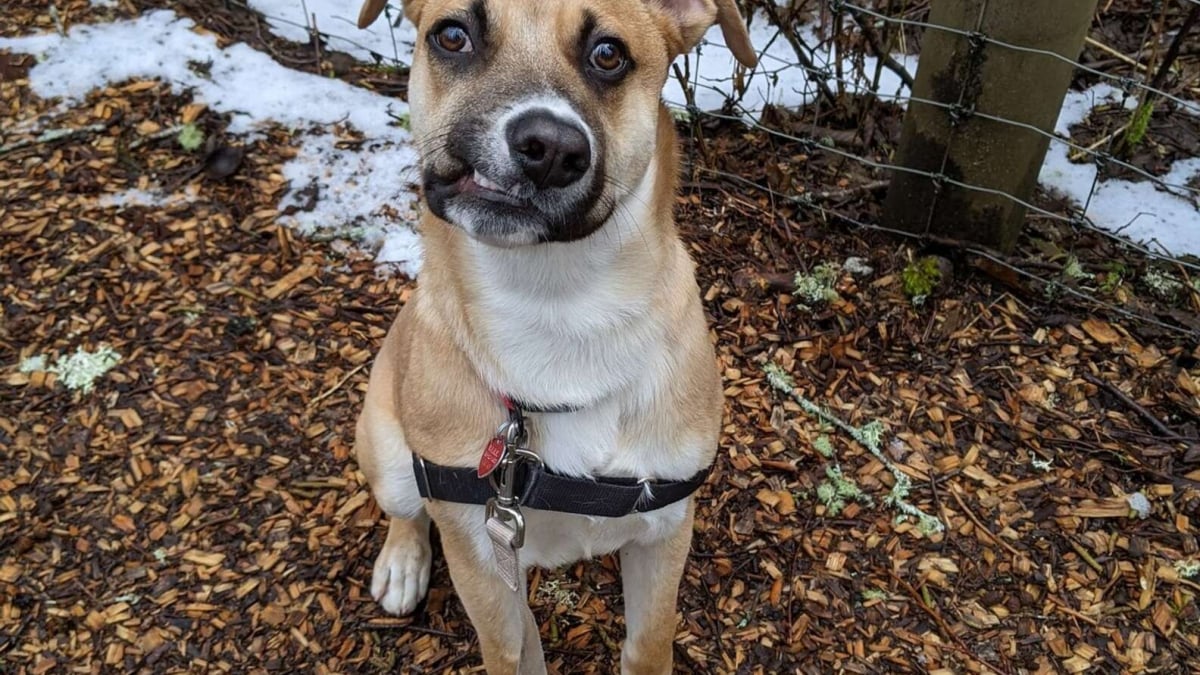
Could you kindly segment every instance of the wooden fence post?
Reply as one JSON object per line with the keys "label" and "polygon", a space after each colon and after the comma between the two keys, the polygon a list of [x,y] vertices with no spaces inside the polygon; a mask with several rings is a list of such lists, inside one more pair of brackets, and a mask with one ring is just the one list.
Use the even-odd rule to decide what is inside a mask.
{"label": "wooden fence post", "polygon": [[[929,23],[961,32],[927,27],[925,31],[913,97],[941,105],[910,101],[894,165],[941,176],[949,180],[1004,193],[1029,203],[1050,139],[1030,129],[980,117],[979,113],[1028,125],[1052,133],[1072,75],[1073,65],[1082,48],[1098,0],[1029,0],[1021,3],[998,0],[932,0]],[[894,169],[884,212],[885,223],[896,229],[976,242],[1007,252],[1015,246],[1027,208],[1003,194],[968,189],[944,180]],[[997,44],[991,41],[1057,53],[1067,60]]]}

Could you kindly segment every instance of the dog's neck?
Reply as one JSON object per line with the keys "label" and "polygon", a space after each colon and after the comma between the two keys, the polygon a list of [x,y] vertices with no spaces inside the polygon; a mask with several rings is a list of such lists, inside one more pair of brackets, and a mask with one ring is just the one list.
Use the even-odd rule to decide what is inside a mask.
{"label": "dog's neck", "polygon": [[503,249],[476,242],[448,224],[426,214],[427,257],[421,279],[421,311],[431,310],[436,319],[454,326],[453,335],[462,336],[462,349],[488,387],[540,406],[587,406],[635,381],[662,341],[662,310],[675,292],[666,281],[688,260],[676,235],[672,218],[675,177],[663,171],[661,155],[653,159],[636,189],[621,200],[607,224],[581,241]]}

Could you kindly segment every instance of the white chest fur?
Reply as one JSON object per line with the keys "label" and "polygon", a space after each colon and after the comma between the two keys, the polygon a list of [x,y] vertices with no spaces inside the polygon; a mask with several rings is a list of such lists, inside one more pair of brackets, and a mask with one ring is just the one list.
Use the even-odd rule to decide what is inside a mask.
{"label": "white chest fur", "polygon": [[659,356],[666,327],[652,309],[667,252],[660,241],[644,237],[639,224],[647,221],[656,172],[652,163],[637,189],[623,200],[608,223],[586,240],[563,244],[551,244],[503,250],[470,240],[467,252],[474,270],[470,314],[478,344],[465,347],[482,376],[493,388],[532,403],[586,407],[645,376],[646,366]]}

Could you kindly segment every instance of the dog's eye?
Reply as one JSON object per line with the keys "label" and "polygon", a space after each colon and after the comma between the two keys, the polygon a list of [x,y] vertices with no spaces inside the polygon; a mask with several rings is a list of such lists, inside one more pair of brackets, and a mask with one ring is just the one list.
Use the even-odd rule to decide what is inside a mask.
{"label": "dog's eye", "polygon": [[619,42],[612,40],[604,40],[597,43],[593,48],[589,58],[590,65],[601,74],[608,75],[618,75],[625,67],[628,61],[623,47]]}
{"label": "dog's eye", "polygon": [[434,40],[438,47],[447,52],[454,53],[469,53],[473,51],[473,44],[465,27],[456,23],[448,23],[435,32]]}

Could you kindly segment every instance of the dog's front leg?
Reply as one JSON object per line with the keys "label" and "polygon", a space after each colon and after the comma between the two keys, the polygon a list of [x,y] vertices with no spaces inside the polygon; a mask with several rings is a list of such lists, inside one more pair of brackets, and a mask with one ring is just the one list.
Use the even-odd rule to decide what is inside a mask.
{"label": "dog's front leg", "polygon": [[626,613],[627,633],[621,656],[621,671],[623,675],[668,675],[672,672],[674,639],[676,628],[676,601],[680,582],[691,543],[694,508],[694,503],[689,499],[684,518],[667,538],[653,543],[630,543],[620,549],[621,570]]}
{"label": "dog's front leg", "polygon": [[438,518],[442,544],[454,586],[479,637],[485,669],[488,675],[546,675],[546,668],[538,628],[527,601],[527,586],[524,573],[520,574],[520,590],[515,592],[506,585],[491,560],[481,561],[477,555],[472,533],[447,518]]}

